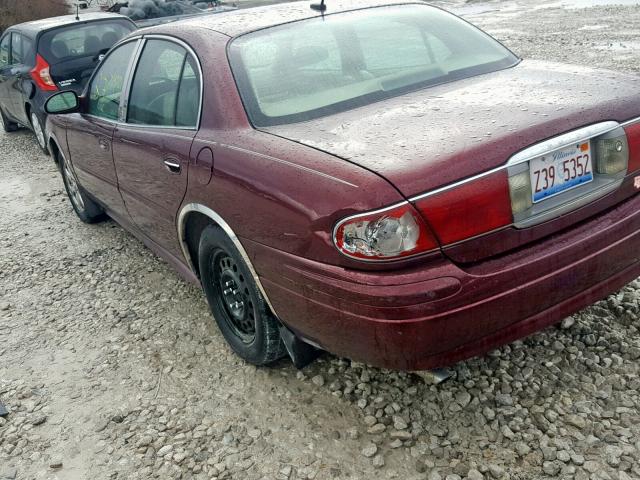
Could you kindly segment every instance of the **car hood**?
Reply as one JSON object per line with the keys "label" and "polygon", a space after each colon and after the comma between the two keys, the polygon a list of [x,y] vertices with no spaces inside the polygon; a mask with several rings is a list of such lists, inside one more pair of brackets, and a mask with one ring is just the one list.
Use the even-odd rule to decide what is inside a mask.
{"label": "car hood", "polygon": [[511,155],[532,144],[579,127],[604,120],[624,121],[640,115],[640,77],[570,65],[533,61],[524,61],[512,68],[422,90],[308,122],[264,128],[262,130],[332,154],[379,174],[391,182],[407,197],[425,192],[504,164]]}

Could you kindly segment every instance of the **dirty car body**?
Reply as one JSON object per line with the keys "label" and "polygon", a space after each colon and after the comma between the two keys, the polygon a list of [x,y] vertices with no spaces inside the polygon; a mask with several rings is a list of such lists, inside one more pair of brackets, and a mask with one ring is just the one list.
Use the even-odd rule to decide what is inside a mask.
{"label": "dirty car body", "polygon": [[[200,238],[208,224],[219,225],[238,248],[269,309],[288,332],[309,345],[377,366],[410,370],[434,368],[474,356],[552,324],[611,293],[640,276],[640,79],[618,73],[519,59],[499,43],[454,16],[425,4],[332,2],[322,18],[304,2],[216,15],[153,28],[129,37],[110,53],[123,52],[122,94],[118,94],[109,118],[87,113],[93,82],[88,85],[78,113],[50,117],[51,147],[70,163],[83,190],[113,217],[193,281],[200,282],[202,262],[198,262]],[[175,42],[191,55],[195,78],[201,79],[192,122],[183,127],[130,121],[137,69],[144,58],[144,49],[153,41]]]}

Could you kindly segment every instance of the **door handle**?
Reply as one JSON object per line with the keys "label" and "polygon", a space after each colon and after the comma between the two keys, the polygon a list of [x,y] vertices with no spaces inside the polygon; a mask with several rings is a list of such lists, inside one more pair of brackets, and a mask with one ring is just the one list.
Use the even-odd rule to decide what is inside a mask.
{"label": "door handle", "polygon": [[109,148],[109,141],[103,138],[99,138],[98,142],[99,144],[100,149],[104,150],[102,151],[107,151]]}
{"label": "door handle", "polygon": [[181,165],[178,163],[174,161],[170,160],[164,160],[164,163],[166,167],[171,173],[178,174],[181,172]]}

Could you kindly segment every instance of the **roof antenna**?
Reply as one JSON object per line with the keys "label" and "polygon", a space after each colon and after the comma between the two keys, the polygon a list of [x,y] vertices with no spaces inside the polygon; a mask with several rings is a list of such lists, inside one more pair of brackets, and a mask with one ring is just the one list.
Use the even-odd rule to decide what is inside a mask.
{"label": "roof antenna", "polygon": [[76,1],[76,15],[75,20],[77,21],[81,20],[79,18],[79,1]]}
{"label": "roof antenna", "polygon": [[327,7],[325,4],[325,0],[321,0],[320,4],[311,4],[310,8],[313,10],[320,12],[321,12],[323,15],[327,8]]}

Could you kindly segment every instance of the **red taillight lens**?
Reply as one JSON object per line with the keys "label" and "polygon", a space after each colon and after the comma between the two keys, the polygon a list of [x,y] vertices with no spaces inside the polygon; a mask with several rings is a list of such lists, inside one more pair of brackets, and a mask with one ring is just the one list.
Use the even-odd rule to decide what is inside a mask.
{"label": "red taillight lens", "polygon": [[474,237],[511,224],[513,219],[507,172],[503,170],[437,193],[429,195],[415,201],[416,207],[425,217],[443,245],[451,244]]}
{"label": "red taillight lens", "polygon": [[345,255],[357,259],[375,261],[397,259],[439,248],[437,242],[422,218],[408,202],[397,206],[346,218],[338,223],[334,230],[334,242],[339,251]]}
{"label": "red taillight lens", "polygon": [[625,132],[626,132],[629,151],[628,169],[628,173],[631,173],[640,170],[640,123],[636,123],[625,127]]}
{"label": "red taillight lens", "polygon": [[37,86],[43,90],[48,91],[56,91],[57,88],[50,75],[50,66],[44,59],[41,55],[37,54],[36,57],[36,64],[34,68],[30,71],[32,77]]}

